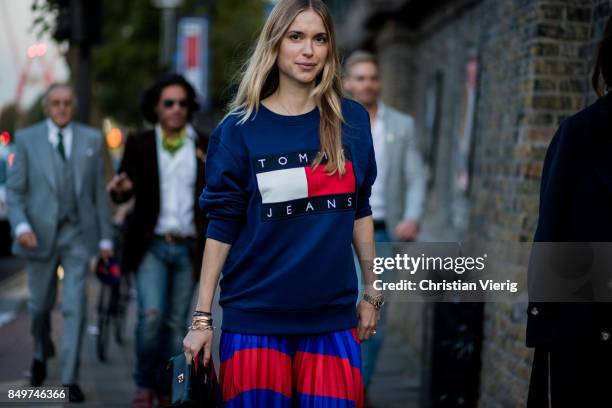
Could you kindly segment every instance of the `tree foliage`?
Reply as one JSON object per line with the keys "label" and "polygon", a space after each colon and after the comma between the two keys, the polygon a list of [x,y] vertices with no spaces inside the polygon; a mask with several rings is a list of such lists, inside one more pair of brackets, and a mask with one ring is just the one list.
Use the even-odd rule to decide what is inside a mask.
{"label": "tree foliage", "polygon": [[162,72],[159,62],[160,11],[153,7],[150,0],[131,0],[127,2],[119,1],[105,1],[103,7],[103,44],[93,47],[92,60],[93,86],[93,96],[98,99],[103,115],[113,117],[121,123],[132,125],[140,124],[139,101],[141,91]]}
{"label": "tree foliage", "polygon": [[[137,126],[142,123],[138,107],[142,90],[153,82],[158,76],[173,67],[160,67],[159,61],[161,26],[161,11],[153,6],[151,0],[133,0],[127,1],[107,0],[102,3],[103,17],[102,44],[92,46],[92,93],[96,101],[92,106],[99,106],[103,116],[110,116],[126,126]],[[198,15],[209,16],[211,24],[210,43],[211,59],[211,73],[209,81],[213,111],[221,112],[232,95],[231,84],[236,72],[245,58],[245,53],[255,40],[264,18],[264,0],[186,0],[177,12],[177,16]],[[58,0],[33,0],[33,8],[37,7],[39,12],[52,11],[57,14]],[[38,30],[42,32],[54,30],[49,25],[48,20],[37,17]]]}

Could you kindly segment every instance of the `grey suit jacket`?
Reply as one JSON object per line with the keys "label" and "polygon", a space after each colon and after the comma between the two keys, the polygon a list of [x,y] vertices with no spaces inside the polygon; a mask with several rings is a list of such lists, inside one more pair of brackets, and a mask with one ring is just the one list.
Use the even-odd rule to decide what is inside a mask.
{"label": "grey suit jacket", "polygon": [[417,143],[413,118],[384,104],[384,113],[383,118],[386,147],[385,152],[384,174],[386,207],[385,212],[385,222],[389,236],[393,238],[393,230],[402,220],[409,219],[420,222],[423,214],[426,192],[427,170],[423,162]]}
{"label": "grey suit jacket", "polygon": [[[38,240],[38,247],[30,251],[13,241],[13,253],[26,258],[39,259],[49,258],[53,251],[58,227],[59,205],[57,197],[55,173],[51,155],[56,153],[48,138],[49,130],[45,120],[30,127],[17,131],[15,136],[14,159],[9,167],[7,183],[7,199],[8,215],[13,235],[17,226],[25,221],[30,225]],[[71,155],[73,161],[82,241],[93,256],[97,252],[100,240],[113,238],[108,198],[105,187],[104,163],[103,158],[104,148],[102,135],[99,131],[79,123],[72,122],[73,132]]]}

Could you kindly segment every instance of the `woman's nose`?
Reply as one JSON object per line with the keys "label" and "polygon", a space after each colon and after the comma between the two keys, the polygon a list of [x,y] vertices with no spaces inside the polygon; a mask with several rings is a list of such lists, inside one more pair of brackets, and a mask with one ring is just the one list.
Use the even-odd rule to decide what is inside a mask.
{"label": "woman's nose", "polygon": [[313,51],[312,42],[309,40],[308,40],[304,42],[304,46],[302,52],[303,54],[307,56],[311,56],[313,55]]}

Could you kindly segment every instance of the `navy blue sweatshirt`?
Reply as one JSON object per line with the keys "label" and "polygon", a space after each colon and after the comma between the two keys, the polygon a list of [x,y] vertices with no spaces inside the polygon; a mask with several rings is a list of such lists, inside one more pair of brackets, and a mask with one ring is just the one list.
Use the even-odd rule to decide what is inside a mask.
{"label": "navy blue sweatshirt", "polygon": [[208,149],[206,171],[206,186],[200,198],[200,205],[209,217],[207,237],[232,245],[222,271],[220,301],[223,311],[222,329],[242,333],[275,335],[320,333],[356,327],[357,278],[351,247],[354,220],[371,214],[369,199],[372,185],[376,176],[376,166],[368,113],[360,104],[343,98],[342,109],[345,122],[342,126],[342,141],[346,159],[346,172],[344,176],[324,174],[325,161],[313,170],[311,165],[320,149],[318,108],[302,115],[286,116],[277,114],[262,106],[242,125],[237,115],[228,115],[212,133]]}

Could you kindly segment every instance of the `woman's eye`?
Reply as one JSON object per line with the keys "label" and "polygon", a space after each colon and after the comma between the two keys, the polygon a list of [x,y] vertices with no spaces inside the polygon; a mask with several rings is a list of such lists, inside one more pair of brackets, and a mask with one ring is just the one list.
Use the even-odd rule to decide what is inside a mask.
{"label": "woman's eye", "polygon": [[294,34],[290,34],[289,38],[293,40],[298,40],[300,38],[299,34],[293,33]]}
{"label": "woman's eye", "polygon": [[323,43],[327,42],[327,38],[322,36],[323,37],[319,37],[315,40],[318,42]]}

